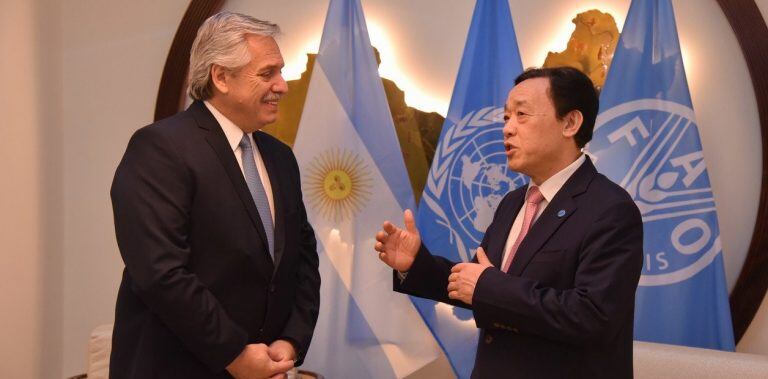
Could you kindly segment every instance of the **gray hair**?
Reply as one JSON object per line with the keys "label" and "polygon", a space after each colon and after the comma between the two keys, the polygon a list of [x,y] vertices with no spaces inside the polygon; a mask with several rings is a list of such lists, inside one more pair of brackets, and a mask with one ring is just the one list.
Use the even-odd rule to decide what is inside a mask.
{"label": "gray hair", "polygon": [[190,97],[197,100],[205,100],[212,97],[211,68],[214,64],[232,70],[245,66],[252,58],[248,48],[246,37],[250,34],[273,37],[277,36],[280,32],[279,26],[271,22],[259,20],[247,15],[225,11],[216,14],[208,18],[199,29],[190,51],[189,80],[188,92]]}

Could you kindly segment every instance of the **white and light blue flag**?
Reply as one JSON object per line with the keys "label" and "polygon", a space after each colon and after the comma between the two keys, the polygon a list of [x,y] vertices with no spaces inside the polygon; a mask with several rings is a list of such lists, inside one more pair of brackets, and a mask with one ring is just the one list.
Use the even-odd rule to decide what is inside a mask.
{"label": "white and light blue flag", "polygon": [[413,208],[414,199],[382,84],[359,0],[331,0],[296,139],[293,148],[302,172],[302,185],[308,215],[317,235],[322,282],[320,316],[304,366],[329,378],[403,378],[438,358],[441,350],[409,298],[392,291],[392,270],[380,261],[374,249],[375,235],[384,220],[402,220],[404,208]]}
{"label": "white and light blue flag", "polygon": [[[514,79],[523,71],[508,3],[504,0],[478,0],[475,7],[450,105],[431,167],[416,218],[423,243],[433,253],[457,262],[465,262],[471,259],[493,217],[496,208],[504,195],[528,181],[520,174],[508,171],[502,133],[504,106],[508,92],[514,85]],[[411,297],[445,352],[458,378],[468,378],[473,367],[478,333],[471,311],[424,299]]]}
{"label": "white and light blue flag", "polygon": [[593,139],[588,147],[599,171],[626,189],[639,207],[644,221],[644,263],[636,299],[635,339],[645,341],[727,350],[735,350],[723,262],[721,242],[715,206],[683,65],[672,5],[669,0],[633,0],[600,99],[600,109]]}

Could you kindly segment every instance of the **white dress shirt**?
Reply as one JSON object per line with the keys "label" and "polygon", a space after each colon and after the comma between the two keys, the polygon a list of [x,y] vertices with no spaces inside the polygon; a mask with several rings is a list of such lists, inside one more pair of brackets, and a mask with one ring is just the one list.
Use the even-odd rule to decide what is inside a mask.
{"label": "white dress shirt", "polygon": [[[573,174],[585,161],[585,155],[581,154],[574,162],[545,181],[538,186],[541,193],[544,199],[539,203],[537,212],[530,227],[532,228],[538,218],[543,212],[554,197],[566,182]],[[503,258],[501,262],[502,267],[506,260],[514,243],[521,231],[525,213],[528,202],[524,202],[524,206],[519,211],[510,230],[504,249]],[[531,181],[529,184],[528,189],[536,184]]]}
{"label": "white dress shirt", "polygon": [[[208,101],[204,101],[205,105],[213,115],[221,127],[226,137],[229,144],[233,151],[244,178],[242,151],[239,144],[245,134],[242,130],[220,112],[212,105]],[[252,135],[250,133],[248,137],[250,140],[257,169],[268,200],[273,226],[275,222],[273,194],[270,180],[258,148]]]}

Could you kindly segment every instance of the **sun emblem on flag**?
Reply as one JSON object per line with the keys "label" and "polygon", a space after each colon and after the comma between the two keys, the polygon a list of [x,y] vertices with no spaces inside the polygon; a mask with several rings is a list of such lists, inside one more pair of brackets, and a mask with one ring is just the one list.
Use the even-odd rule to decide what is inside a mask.
{"label": "sun emblem on flag", "polygon": [[370,189],[372,180],[368,172],[368,167],[358,155],[351,151],[336,149],[332,149],[319,154],[311,163],[306,175],[305,181],[307,185],[310,206],[325,218],[335,222],[339,222],[350,218],[361,209],[371,195]]}

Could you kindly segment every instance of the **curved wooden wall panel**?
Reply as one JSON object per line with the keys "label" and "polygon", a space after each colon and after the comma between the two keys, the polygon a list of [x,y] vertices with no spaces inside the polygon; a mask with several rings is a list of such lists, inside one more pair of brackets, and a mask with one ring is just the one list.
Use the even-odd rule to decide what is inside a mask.
{"label": "curved wooden wall panel", "polygon": [[764,19],[754,0],[717,0],[735,33],[744,55],[752,81],[755,94],[761,127],[762,151],[762,170],[761,191],[756,222],[748,254],[730,298],[730,302],[735,336],[737,341],[743,336],[765,297],[768,286],[768,28]]}
{"label": "curved wooden wall panel", "polygon": [[224,0],[192,0],[183,17],[173,40],[163,71],[157,97],[154,117],[155,121],[165,118],[177,113],[184,104],[185,95],[183,92],[186,87],[185,83],[188,71],[190,50],[198,29],[203,21],[222,8]]}
{"label": "curved wooden wall panel", "polygon": [[[762,136],[762,173],[761,192],[757,217],[748,254],[736,284],[730,296],[730,304],[736,341],[740,340],[754,317],[768,290],[768,28],[754,0],[717,0],[735,33],[747,63],[756,97]],[[184,104],[185,94],[183,93],[189,61],[189,52],[198,28],[206,18],[218,11],[224,5],[224,0],[192,0],[180,24],[170,49],[163,72],[156,102],[155,121],[176,114]]]}

